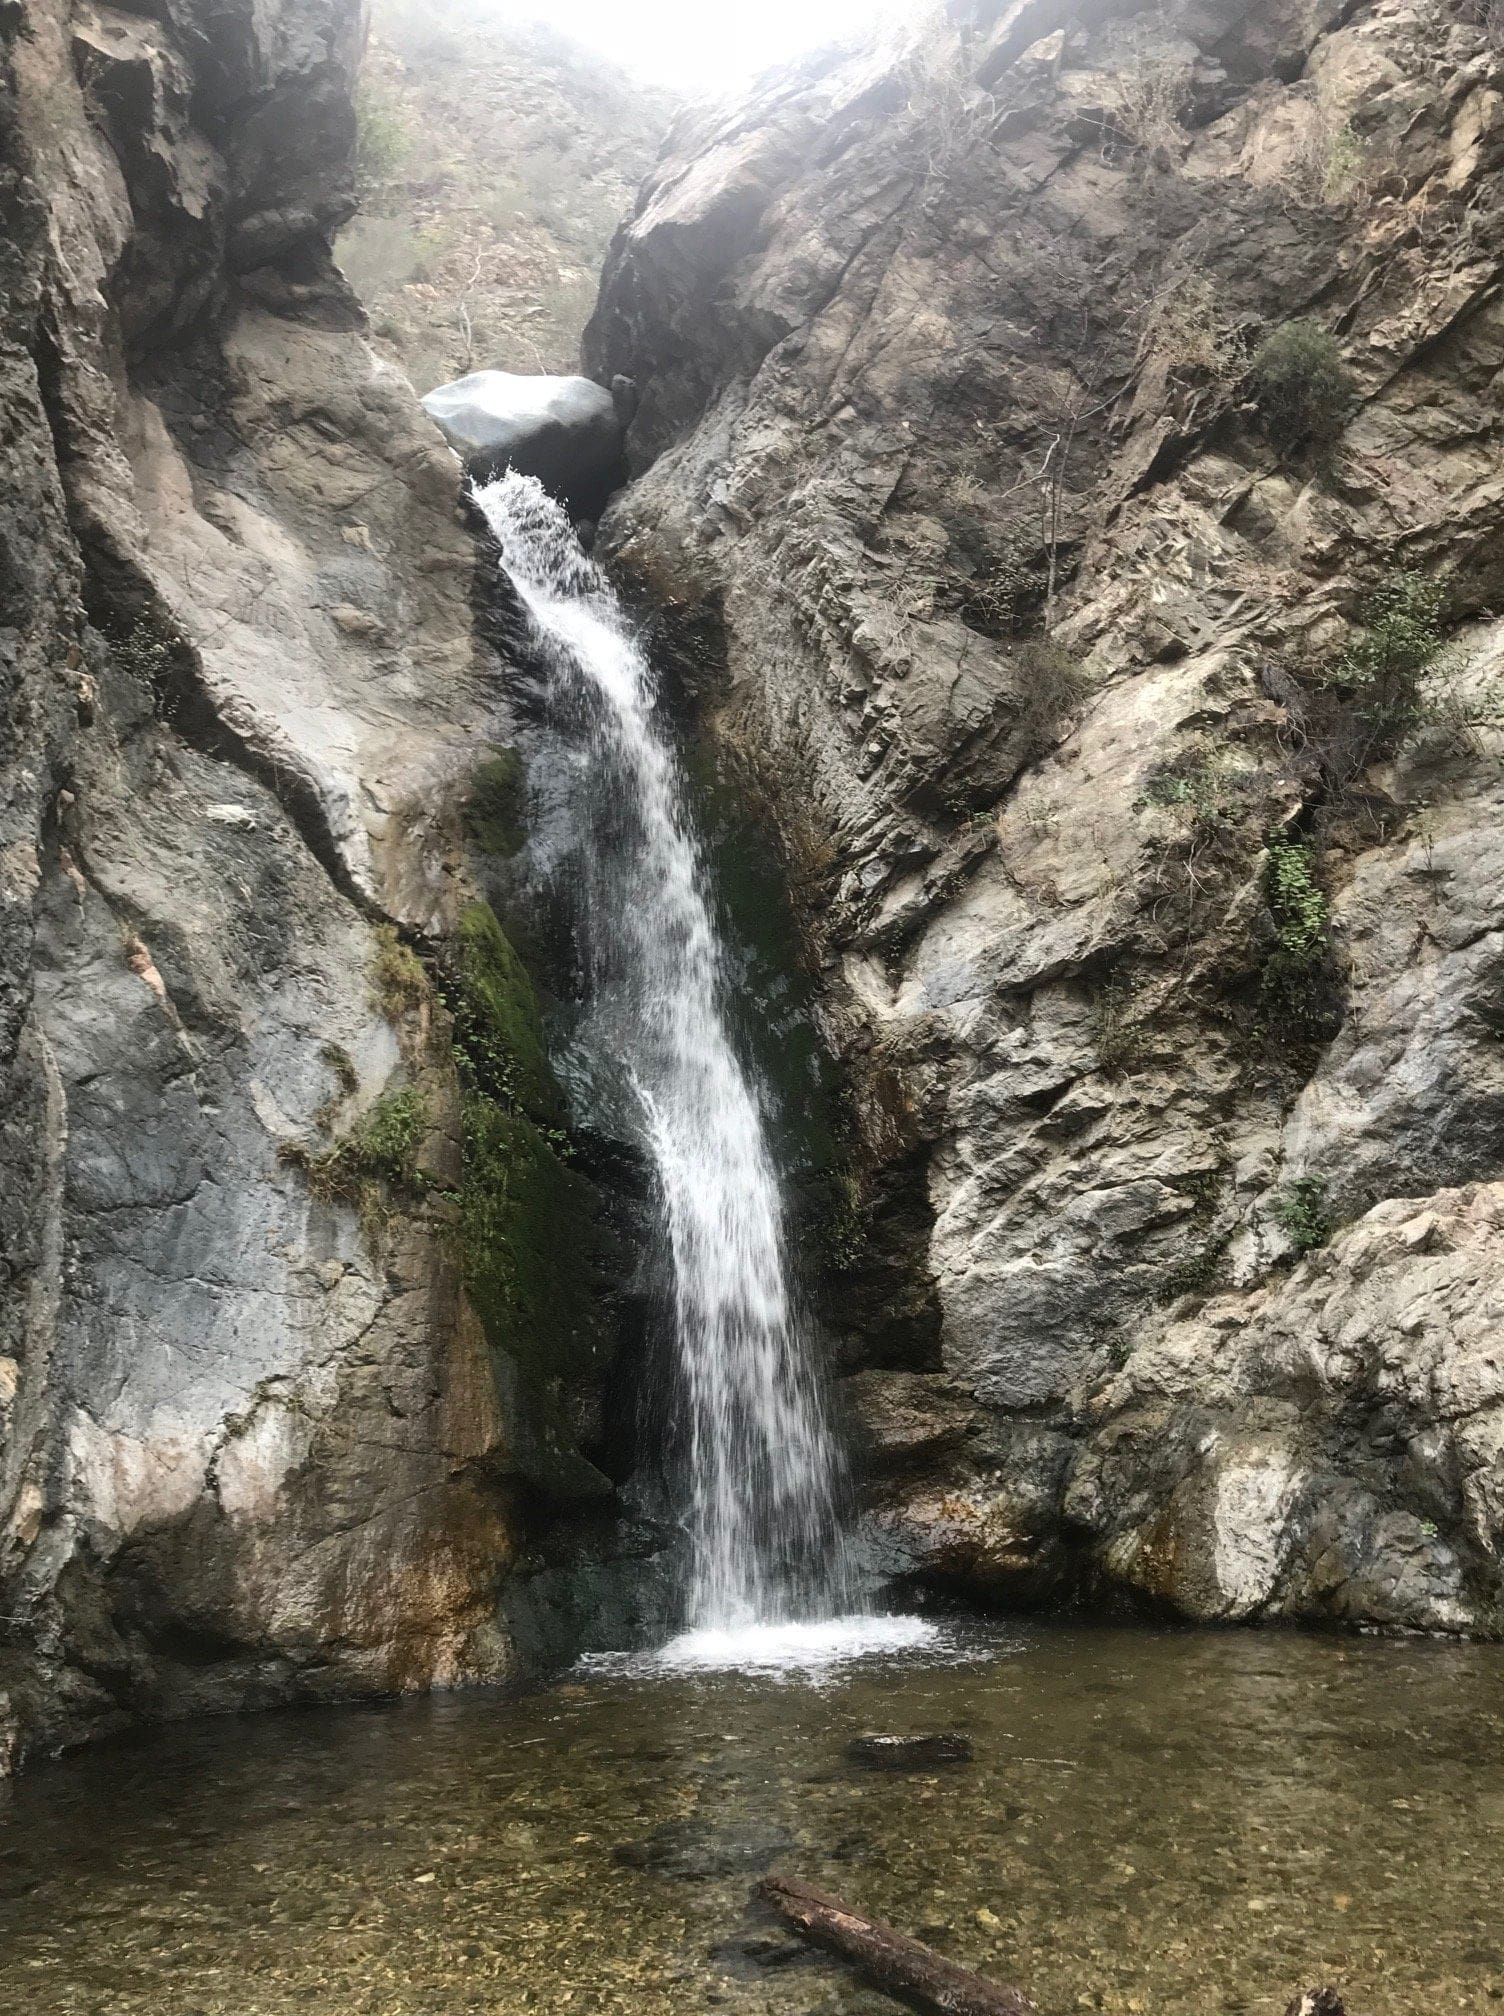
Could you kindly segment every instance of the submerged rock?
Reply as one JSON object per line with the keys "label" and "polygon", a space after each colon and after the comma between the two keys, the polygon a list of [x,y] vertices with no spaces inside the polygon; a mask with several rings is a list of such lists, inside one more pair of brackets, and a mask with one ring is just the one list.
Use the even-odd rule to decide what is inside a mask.
{"label": "submerged rock", "polygon": [[783,1827],[754,1823],[724,1825],[691,1819],[664,1823],[644,1839],[618,1844],[612,1851],[613,1860],[621,1865],[684,1881],[700,1881],[764,1871],[795,1847],[794,1839]]}
{"label": "submerged rock", "polygon": [[485,369],[426,393],[421,403],[463,461],[470,477],[484,480],[509,469],[534,476],[577,515],[595,517],[621,479],[625,422],[631,411],[630,398],[579,376],[525,375]]}
{"label": "submerged rock", "polygon": [[849,1761],[865,1769],[884,1771],[913,1771],[971,1762],[973,1751],[970,1739],[960,1732],[943,1732],[914,1736],[863,1734],[847,1743],[845,1755]]}

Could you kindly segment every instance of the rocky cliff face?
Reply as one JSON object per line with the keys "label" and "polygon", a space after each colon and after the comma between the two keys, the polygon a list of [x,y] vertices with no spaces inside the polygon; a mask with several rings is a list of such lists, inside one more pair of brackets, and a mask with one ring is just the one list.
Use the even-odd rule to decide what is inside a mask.
{"label": "rocky cliff face", "polygon": [[723,663],[703,694],[714,732],[744,760],[781,834],[855,1119],[858,1202],[842,1347],[873,1464],[872,1532],[891,1568],[933,1585],[1001,1599],[1088,1588],[1215,1620],[1285,1616],[1496,1630],[1504,1532],[1504,855],[1500,845],[1504,376],[1504,34],[1476,0],[1182,0],[1155,12],[1102,0],[958,0],[893,48],[783,73],[736,111],[683,122],[612,251],[586,366],[639,380],[635,483],[609,516],[609,545],[659,603],[720,632]]}
{"label": "rocky cliff face", "polygon": [[[487,862],[506,850],[507,747],[496,675],[471,626],[473,543],[456,516],[457,467],[396,371],[374,359],[328,244],[351,208],[352,86],[364,26],[355,0],[228,8],[177,0],[147,10],[32,0],[0,9],[3,290],[3,830],[0,834],[0,1288],[0,1745],[75,1737],[134,1714],[505,1676],[514,1663],[496,1592],[529,1536],[522,1500],[587,1503],[610,1488],[579,1452],[556,1385],[567,1368],[583,1393],[601,1341],[581,1297],[594,1205],[559,1157],[529,988],[479,893]],[[527,1209],[577,1228],[569,1274],[550,1270]]]}

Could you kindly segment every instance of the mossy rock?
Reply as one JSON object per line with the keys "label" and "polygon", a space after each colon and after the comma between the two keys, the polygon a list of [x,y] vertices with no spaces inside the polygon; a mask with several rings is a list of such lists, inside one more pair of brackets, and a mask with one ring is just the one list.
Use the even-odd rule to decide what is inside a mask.
{"label": "mossy rock", "polygon": [[547,1057],[534,985],[488,904],[477,900],[466,907],[458,923],[455,985],[450,1005],[455,1024],[454,1041],[461,1060],[462,1075],[470,1089],[518,1109],[543,1126],[562,1125],[564,1104]]}
{"label": "mossy rock", "polygon": [[523,763],[515,748],[501,748],[490,758],[477,765],[471,774],[464,818],[465,837],[478,853],[507,860],[519,851],[526,840]]}
{"label": "mossy rock", "polygon": [[465,1287],[497,1362],[498,1385],[511,1427],[514,1463],[520,1475],[553,1498],[602,1497],[612,1486],[576,1448],[564,1401],[566,1389],[584,1387],[600,1375],[610,1346],[602,1304],[607,1261],[596,1190],[568,1164],[563,1100],[549,1065],[534,986],[488,904],[475,901],[461,914],[448,986],[456,1060],[462,1084],[463,1157],[459,1225]]}
{"label": "mossy rock", "polygon": [[592,1186],[560,1159],[549,1139],[527,1116],[470,1093],[463,1104],[465,1171],[461,1195],[461,1232],[467,1289],[489,1336],[542,1377],[571,1376],[596,1369],[600,1340],[599,1304],[601,1245]]}
{"label": "mossy rock", "polygon": [[498,1362],[498,1383],[508,1408],[519,1467],[540,1489],[567,1499],[609,1492],[609,1482],[579,1454],[566,1418],[560,1387],[581,1385],[600,1375],[608,1347],[601,1302],[605,1278],[605,1256],[594,1188],[561,1160],[552,1139],[525,1115],[472,1091],[463,1101],[464,1176],[459,1204],[465,1287]]}

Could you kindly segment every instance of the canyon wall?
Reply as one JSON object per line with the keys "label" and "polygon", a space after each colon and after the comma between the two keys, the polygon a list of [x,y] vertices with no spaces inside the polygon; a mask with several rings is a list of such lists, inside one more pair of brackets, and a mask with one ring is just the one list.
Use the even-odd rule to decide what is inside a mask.
{"label": "canyon wall", "polygon": [[[353,87],[365,26],[357,0],[286,0],[252,9],[173,0],[146,10],[34,0],[1,8],[4,477],[0,530],[5,694],[0,872],[0,1290],[0,1756],[106,1729],[131,1716],[508,1677],[517,1657],[496,1605],[504,1576],[529,1564],[531,1505],[558,1521],[611,1495],[575,1437],[604,1343],[589,1288],[597,1215],[588,1184],[565,1161],[530,988],[483,898],[484,879],[509,848],[510,745],[496,666],[471,619],[476,548],[458,513],[458,469],[399,373],[373,356],[329,243],[352,209]],[[567,1270],[547,1250],[559,1226],[571,1234]]]}
{"label": "canyon wall", "polygon": [[615,562],[702,650],[701,703],[780,835],[832,1046],[851,1088],[850,1200],[831,1308],[870,1472],[868,1539],[888,1571],[989,1602],[1083,1593],[1210,1620],[1289,1618],[1496,1630],[1504,1533],[1504,628],[1492,615],[1503,591],[1504,41],[1498,9],[1469,0],[1182,0],[1153,11],[1101,0],[960,0],[873,52],[818,57],[769,79],[737,109],[686,114],[611,251],[586,366],[639,381],[633,482],[602,528]]}

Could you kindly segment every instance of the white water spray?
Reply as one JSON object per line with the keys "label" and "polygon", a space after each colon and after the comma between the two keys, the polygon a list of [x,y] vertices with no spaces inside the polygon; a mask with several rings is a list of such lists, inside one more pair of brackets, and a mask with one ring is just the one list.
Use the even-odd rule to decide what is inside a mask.
{"label": "white water spray", "polygon": [[561,509],[535,481],[512,473],[475,492],[523,609],[554,708],[580,724],[595,826],[581,892],[595,1038],[609,1045],[636,1094],[643,1137],[661,1187],[672,1267],[674,1324],[687,1439],[687,1513],[692,1558],[686,1648],[701,1647],[704,1664],[737,1663],[728,1641],[752,1627],[785,1627],[833,1617],[847,1603],[847,1575],[838,1505],[838,1455],[790,1292],[780,1191],[757,1099],[727,1027],[727,973],[673,754],[657,721],[653,674],[602,572],[584,555]]}

